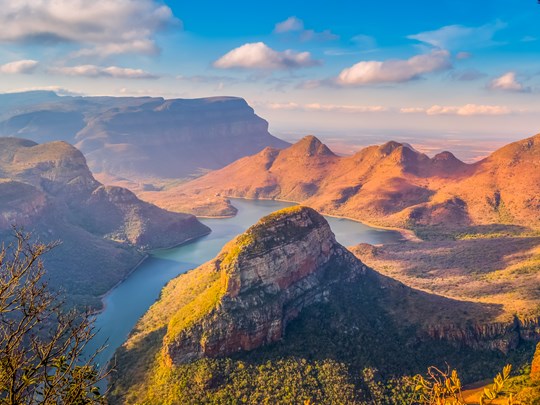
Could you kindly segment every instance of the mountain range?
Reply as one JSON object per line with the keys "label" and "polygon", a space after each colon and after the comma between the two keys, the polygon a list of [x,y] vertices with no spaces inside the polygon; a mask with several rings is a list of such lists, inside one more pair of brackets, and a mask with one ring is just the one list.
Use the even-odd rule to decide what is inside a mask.
{"label": "mountain range", "polygon": [[148,184],[150,188],[164,179],[175,179],[187,177],[225,166],[241,157],[255,153],[268,146],[282,148],[289,144],[269,134],[267,122],[256,115],[244,99],[233,97],[215,97],[196,99],[168,99],[148,97],[95,97],[59,96],[51,92],[27,92],[0,95],[0,137],[20,137],[40,142],[63,140],[74,145],[85,154],[90,168],[95,175],[108,181]]}
{"label": "mountain range", "polygon": [[227,197],[278,199],[303,203],[325,213],[349,217],[377,225],[414,229],[440,226],[446,231],[450,229],[464,229],[476,225],[500,224],[519,225],[536,229],[540,226],[540,134],[505,146],[477,163],[466,164],[449,152],[443,152],[431,158],[407,145],[394,142],[365,148],[351,156],[338,156],[313,136],[308,136],[286,149],[267,148],[255,155],[243,158],[222,169],[214,171],[192,181],[178,185],[162,192],[148,192],[139,194],[142,198],[169,209],[196,213],[200,215],[231,215],[235,210],[226,202]]}
{"label": "mountain range", "polygon": [[65,290],[70,302],[82,306],[101,307],[99,297],[124,278],[143,257],[146,250],[173,246],[206,234],[211,231],[191,215],[168,212],[151,204],[141,201],[130,191],[124,188],[102,185],[92,175],[81,152],[72,146],[62,141],[39,144],[29,140],[14,138],[0,138],[0,236],[2,240],[9,241],[12,226],[22,227],[44,242],[60,240],[61,244],[45,258],[51,285],[55,288]]}

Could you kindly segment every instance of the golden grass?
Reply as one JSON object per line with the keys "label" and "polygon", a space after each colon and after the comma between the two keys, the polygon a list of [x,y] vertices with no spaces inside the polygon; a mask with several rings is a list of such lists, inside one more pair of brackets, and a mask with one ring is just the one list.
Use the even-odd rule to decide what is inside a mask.
{"label": "golden grass", "polygon": [[353,253],[368,265],[383,274],[396,279],[411,287],[450,298],[488,304],[502,304],[503,311],[498,317],[497,321],[508,321],[516,314],[523,317],[536,316],[540,314],[540,241],[540,237],[506,238],[427,242],[406,242],[374,248],[361,245],[352,248]]}

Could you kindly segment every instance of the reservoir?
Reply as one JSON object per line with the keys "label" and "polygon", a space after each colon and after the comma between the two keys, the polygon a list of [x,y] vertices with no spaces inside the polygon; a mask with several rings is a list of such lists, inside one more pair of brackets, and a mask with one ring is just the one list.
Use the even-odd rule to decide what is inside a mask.
{"label": "reservoir", "polygon": [[[210,234],[184,245],[170,249],[155,251],[123,282],[104,297],[104,310],[96,316],[95,325],[97,332],[96,336],[87,349],[89,354],[102,344],[108,345],[96,358],[97,363],[103,365],[111,359],[116,349],[121,346],[138,320],[158,298],[161,290],[169,280],[214,258],[226,243],[255,223],[261,218],[275,211],[295,204],[266,200],[248,200],[234,199],[233,204],[239,211],[235,217],[223,219],[200,219],[213,230]],[[353,220],[331,217],[326,217],[338,242],[345,246],[361,243],[379,244],[395,242],[401,239],[400,232],[373,228]]]}

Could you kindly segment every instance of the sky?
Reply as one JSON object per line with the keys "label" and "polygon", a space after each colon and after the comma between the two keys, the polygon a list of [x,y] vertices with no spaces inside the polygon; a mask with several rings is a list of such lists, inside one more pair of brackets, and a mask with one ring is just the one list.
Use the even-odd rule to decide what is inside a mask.
{"label": "sky", "polygon": [[536,0],[370,1],[236,1],[80,0],[0,0],[0,93],[48,88],[61,94],[133,96],[148,95],[170,98],[190,98],[229,95],[245,98],[260,116],[268,120],[273,134],[289,140],[295,140],[313,133],[341,153],[349,153],[363,146],[392,139],[409,143],[429,154],[447,149],[472,162],[506,143],[540,133],[540,6]]}

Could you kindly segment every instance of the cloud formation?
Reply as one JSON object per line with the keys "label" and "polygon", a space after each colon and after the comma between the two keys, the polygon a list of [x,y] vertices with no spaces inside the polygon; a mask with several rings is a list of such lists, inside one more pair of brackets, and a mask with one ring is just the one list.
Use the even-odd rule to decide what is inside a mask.
{"label": "cloud formation", "polygon": [[52,72],[70,76],[78,76],[95,78],[100,77],[109,77],[127,79],[155,79],[159,77],[143,70],[139,69],[126,68],[114,66],[104,67],[93,65],[77,65],[79,66],[63,67],[53,69]]}
{"label": "cloud formation", "polygon": [[20,0],[14,1],[0,0],[0,42],[11,42],[52,43],[63,42],[79,44],[84,47],[77,55],[106,55],[126,53],[141,53],[148,54],[157,52],[157,47],[152,36],[158,31],[178,21],[174,17],[170,8],[154,0]]}
{"label": "cloud formation", "polygon": [[306,29],[303,21],[295,16],[291,16],[285,20],[276,24],[274,29],[274,33],[280,34],[289,33],[298,33],[300,40],[305,41],[310,41],[314,40],[319,41],[330,41],[335,40],[340,37],[329,30],[318,32],[312,29]]}
{"label": "cloud formation", "polygon": [[460,81],[472,81],[477,80],[486,76],[488,76],[486,74],[475,69],[468,69],[464,70],[458,71],[453,71],[450,76],[453,80]]}
{"label": "cloud formation", "polygon": [[358,86],[371,84],[390,83],[398,83],[405,82],[416,79],[425,74],[446,70],[451,67],[450,55],[448,51],[442,50],[435,50],[428,54],[417,55],[406,60],[368,61],[359,62],[351,67],[343,70],[336,79],[336,83],[343,86]]}
{"label": "cloud formation", "polygon": [[400,112],[405,114],[418,113],[423,113],[429,115],[446,115],[469,116],[488,116],[507,115],[512,113],[512,110],[506,106],[491,105],[467,104],[462,106],[448,106],[434,105],[428,108],[417,107],[401,108]]}
{"label": "cloud formation", "polygon": [[36,60],[20,60],[19,61],[15,61],[1,65],[0,66],[0,73],[9,74],[29,74],[35,71],[39,64]]}
{"label": "cloud formation", "polygon": [[494,90],[498,90],[514,92],[526,92],[530,90],[517,80],[515,72],[508,72],[493,80],[489,83],[488,88]]}
{"label": "cloud formation", "polygon": [[248,43],[232,50],[213,63],[214,67],[222,69],[240,68],[247,69],[264,69],[268,70],[291,69],[320,65],[319,61],[312,59],[310,52],[297,52],[290,50],[279,52],[272,49],[262,42],[256,43]]}
{"label": "cloud formation", "polygon": [[274,30],[275,33],[282,33],[294,31],[301,31],[304,29],[304,25],[303,21],[294,16],[290,16],[292,17],[289,17],[285,20],[276,24]]}
{"label": "cloud formation", "polygon": [[495,45],[498,43],[493,39],[496,33],[508,25],[500,21],[492,23],[483,25],[479,27],[468,27],[461,25],[448,25],[436,30],[423,32],[413,35],[409,35],[407,38],[411,39],[442,49],[456,50],[477,48]]}
{"label": "cloud formation", "polygon": [[388,108],[381,106],[351,105],[322,104],[318,103],[301,104],[291,102],[287,103],[270,103],[265,105],[266,108],[273,110],[287,110],[291,111],[295,110],[307,111],[314,112],[312,111],[353,113],[375,113],[388,111]]}

